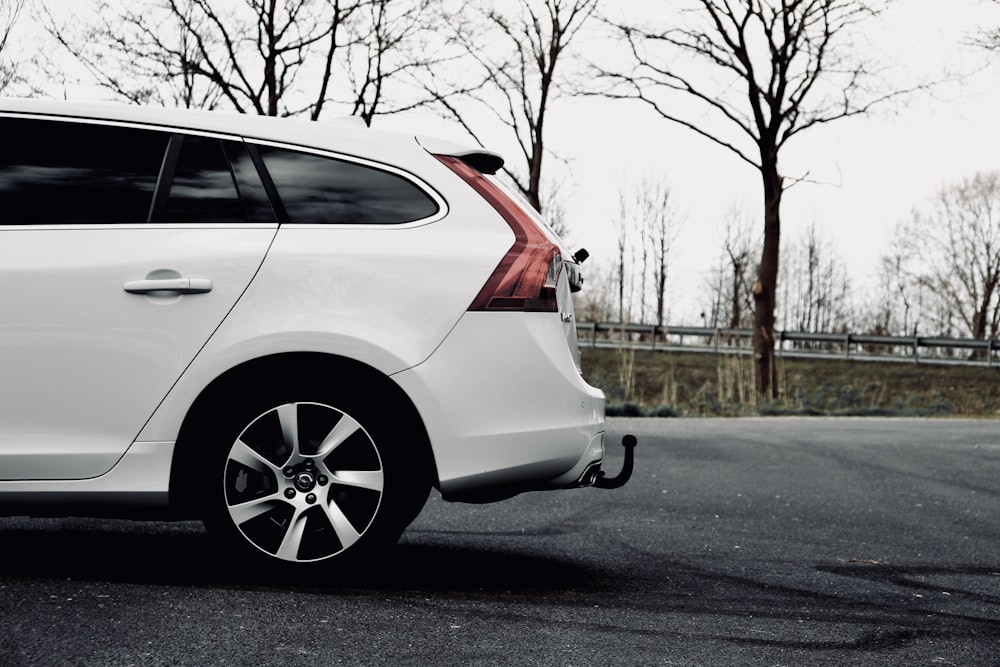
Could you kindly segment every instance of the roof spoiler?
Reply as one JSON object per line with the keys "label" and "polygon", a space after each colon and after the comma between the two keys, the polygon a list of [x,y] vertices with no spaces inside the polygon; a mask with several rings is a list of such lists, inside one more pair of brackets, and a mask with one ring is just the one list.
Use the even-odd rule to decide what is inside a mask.
{"label": "roof spoiler", "polygon": [[492,175],[497,173],[504,165],[504,158],[497,153],[480,148],[472,148],[438,138],[416,137],[417,141],[424,149],[433,154],[454,157],[483,174]]}

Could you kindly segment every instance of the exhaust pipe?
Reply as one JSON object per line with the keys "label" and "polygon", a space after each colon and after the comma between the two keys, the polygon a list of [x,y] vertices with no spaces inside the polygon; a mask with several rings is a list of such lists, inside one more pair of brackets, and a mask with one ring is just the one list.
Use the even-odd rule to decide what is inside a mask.
{"label": "exhaust pipe", "polygon": [[637,444],[637,439],[634,435],[628,434],[623,437],[622,441],[622,445],[625,449],[625,455],[622,470],[614,477],[607,477],[604,471],[599,471],[593,483],[594,488],[609,489],[614,489],[622,487],[630,478],[632,474],[634,466],[634,449]]}

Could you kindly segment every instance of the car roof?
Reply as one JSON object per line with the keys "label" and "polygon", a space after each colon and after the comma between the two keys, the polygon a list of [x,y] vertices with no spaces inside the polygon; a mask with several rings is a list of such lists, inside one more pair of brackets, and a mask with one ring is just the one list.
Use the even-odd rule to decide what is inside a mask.
{"label": "car roof", "polygon": [[180,109],[110,103],[72,102],[55,100],[0,98],[0,114],[11,114],[55,117],[69,119],[130,123],[174,129],[238,136],[254,140],[276,142],[332,151],[376,159],[387,159],[409,150],[424,152],[413,135],[371,129],[352,117],[329,120],[314,121],[295,118],[279,118],[227,111]]}

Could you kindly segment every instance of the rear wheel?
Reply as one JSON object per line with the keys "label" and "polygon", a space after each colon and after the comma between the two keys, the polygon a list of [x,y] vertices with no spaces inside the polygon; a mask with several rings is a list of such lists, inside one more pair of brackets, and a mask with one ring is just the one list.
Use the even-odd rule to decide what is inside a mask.
{"label": "rear wheel", "polygon": [[234,410],[216,439],[220,449],[207,482],[216,488],[206,524],[232,547],[270,563],[303,567],[347,560],[395,542],[408,523],[418,514],[430,490],[430,482],[403,426],[388,418],[375,419],[356,399],[328,397],[318,400],[287,400],[283,398],[256,402],[258,407]]}

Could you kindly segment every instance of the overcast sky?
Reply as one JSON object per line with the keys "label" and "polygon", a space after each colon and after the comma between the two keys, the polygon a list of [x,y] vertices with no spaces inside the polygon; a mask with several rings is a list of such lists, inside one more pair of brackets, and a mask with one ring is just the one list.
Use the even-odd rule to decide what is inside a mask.
{"label": "overcast sky", "polygon": [[[787,178],[805,176],[824,185],[801,183],[789,189],[782,204],[783,242],[793,240],[814,222],[822,236],[829,238],[848,265],[860,299],[875,286],[873,277],[880,253],[887,248],[896,223],[945,184],[984,170],[1000,169],[1000,67],[985,68],[984,52],[962,45],[977,26],[1000,25],[1000,5],[974,0],[905,0],[870,27],[873,44],[882,50],[890,78],[933,80],[951,71],[969,74],[962,82],[937,87],[933,95],[917,94],[870,117],[847,119],[806,132],[788,145],[780,166]],[[672,186],[682,207],[688,211],[688,221],[676,245],[670,322],[696,323],[703,305],[690,296],[703,290],[704,272],[719,254],[720,222],[735,203],[758,221],[763,218],[759,174],[728,152],[681,128],[672,127],[643,108],[624,113],[616,106],[596,122],[598,130],[585,135],[602,137],[592,156],[578,155],[593,166],[579,173],[581,183],[594,183],[618,173],[635,180],[637,171],[660,171]],[[616,214],[617,196],[611,193],[602,217],[596,204],[588,204],[577,213],[581,222],[580,243],[610,253],[615,237],[605,218]],[[605,133],[600,127],[619,128]]]}

